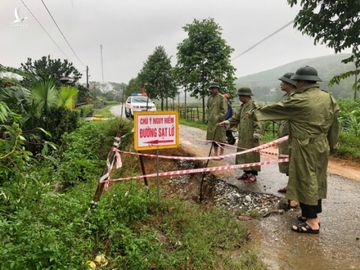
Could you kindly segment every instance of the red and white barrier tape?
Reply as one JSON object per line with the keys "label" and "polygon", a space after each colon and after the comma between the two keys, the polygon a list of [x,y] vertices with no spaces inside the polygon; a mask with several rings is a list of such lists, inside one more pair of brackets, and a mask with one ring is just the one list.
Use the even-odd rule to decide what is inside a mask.
{"label": "red and white barrier tape", "polygon": [[111,183],[119,182],[129,180],[147,178],[151,178],[159,176],[159,177],[168,176],[173,176],[189,174],[197,173],[212,172],[224,171],[229,170],[246,168],[250,167],[268,165],[280,163],[284,163],[289,161],[288,158],[284,158],[286,159],[283,159],[267,161],[253,163],[241,164],[233,165],[229,165],[213,167],[202,168],[183,170],[164,172],[158,173],[160,174],[155,173],[144,175],[125,177],[123,178],[111,179],[110,182]]}
{"label": "red and white barrier tape", "polygon": [[[114,142],[110,152],[109,153],[107,157],[106,164],[107,168],[107,172],[103,175],[100,177],[99,181],[100,183],[105,182],[105,190],[107,190],[109,186],[110,174],[115,164],[115,168],[117,169],[122,167],[121,155],[119,153],[117,147],[119,147],[122,138],[128,135],[126,134],[120,137],[116,137],[114,138]],[[110,156],[111,152],[115,152],[113,159],[110,162]]]}
{"label": "red and white barrier tape", "polygon": [[231,157],[239,155],[242,155],[247,153],[260,151],[262,150],[281,143],[287,140],[288,140],[288,136],[285,136],[265,144],[263,144],[253,148],[238,152],[224,155],[217,156],[197,157],[192,157],[172,156],[160,155],[152,154],[138,153],[120,150],[115,150],[122,153],[127,154],[149,157],[156,158],[168,159],[179,160],[218,160],[227,157]]}
{"label": "red and white barrier tape", "polygon": [[[216,141],[206,140],[201,140],[197,139],[195,140],[204,142],[209,143],[213,142],[218,144],[220,148],[226,149],[225,148],[227,147],[235,149],[241,149],[245,150],[249,148],[241,148],[235,145],[225,144],[227,143],[221,143]],[[288,157],[288,155],[279,154],[274,152],[269,152],[267,151],[261,150],[257,152],[261,152],[259,153],[264,154],[274,156],[284,157]],[[226,147],[223,147],[224,146]]]}

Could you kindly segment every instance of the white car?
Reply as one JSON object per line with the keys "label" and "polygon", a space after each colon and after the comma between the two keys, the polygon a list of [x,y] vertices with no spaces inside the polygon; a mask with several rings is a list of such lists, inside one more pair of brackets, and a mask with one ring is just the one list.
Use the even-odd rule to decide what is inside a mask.
{"label": "white car", "polygon": [[156,107],[154,103],[151,100],[151,99],[146,96],[140,95],[135,95],[133,94],[127,98],[125,106],[125,113],[126,117],[132,117],[134,116],[134,112],[139,111],[156,111]]}

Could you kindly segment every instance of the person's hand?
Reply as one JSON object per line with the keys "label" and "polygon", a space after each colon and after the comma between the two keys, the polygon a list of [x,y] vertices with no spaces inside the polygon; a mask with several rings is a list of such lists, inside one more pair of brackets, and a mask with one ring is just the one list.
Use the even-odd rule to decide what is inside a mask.
{"label": "person's hand", "polygon": [[218,123],[217,122],[217,126],[221,127],[225,127],[226,125],[225,121],[223,121]]}

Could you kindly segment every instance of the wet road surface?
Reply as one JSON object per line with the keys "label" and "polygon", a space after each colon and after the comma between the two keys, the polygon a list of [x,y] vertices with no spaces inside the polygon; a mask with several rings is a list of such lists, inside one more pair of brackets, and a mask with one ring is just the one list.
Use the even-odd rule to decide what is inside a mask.
{"label": "wet road surface", "polygon": [[[321,216],[321,229],[319,235],[298,234],[290,230],[291,225],[296,221],[298,210],[287,212],[283,215],[275,215],[259,220],[248,221],[248,227],[251,234],[252,244],[259,252],[263,260],[271,270],[306,270],[313,269],[322,270],[355,269],[360,270],[360,182],[329,174],[328,181],[328,198],[323,201],[323,212]],[[285,175],[279,173],[277,165],[262,166],[256,184],[248,185],[235,179],[243,172],[239,170],[217,174],[217,176],[236,186],[241,190],[269,193],[282,197],[276,190],[287,185],[287,179]],[[208,156],[210,145],[205,142],[205,131],[181,125],[180,130],[181,145],[189,152],[198,156]],[[234,164],[234,158],[229,158],[222,161],[211,161],[209,166],[218,166],[226,164]],[[272,159],[267,155],[262,155],[261,160]],[[236,151],[230,148],[226,150],[224,154]]]}

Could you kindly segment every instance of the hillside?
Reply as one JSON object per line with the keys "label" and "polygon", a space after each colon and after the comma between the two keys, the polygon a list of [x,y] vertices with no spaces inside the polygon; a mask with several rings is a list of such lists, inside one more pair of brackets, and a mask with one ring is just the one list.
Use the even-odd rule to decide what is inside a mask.
{"label": "hillside", "polygon": [[336,54],[327,56],[300,60],[283,65],[269,70],[245,76],[239,78],[236,83],[237,88],[241,86],[249,86],[253,91],[256,100],[263,101],[276,101],[280,99],[283,93],[279,89],[279,82],[278,78],[286,72],[295,72],[300,67],[307,65],[315,67],[318,71],[320,78],[324,81],[319,85],[325,90],[333,93],[338,98],[351,98],[353,94],[351,87],[354,80],[354,77],[343,81],[340,85],[329,87],[328,84],[331,78],[335,75],[354,69],[354,64],[345,64],[341,63],[341,60],[348,57],[348,54]]}

